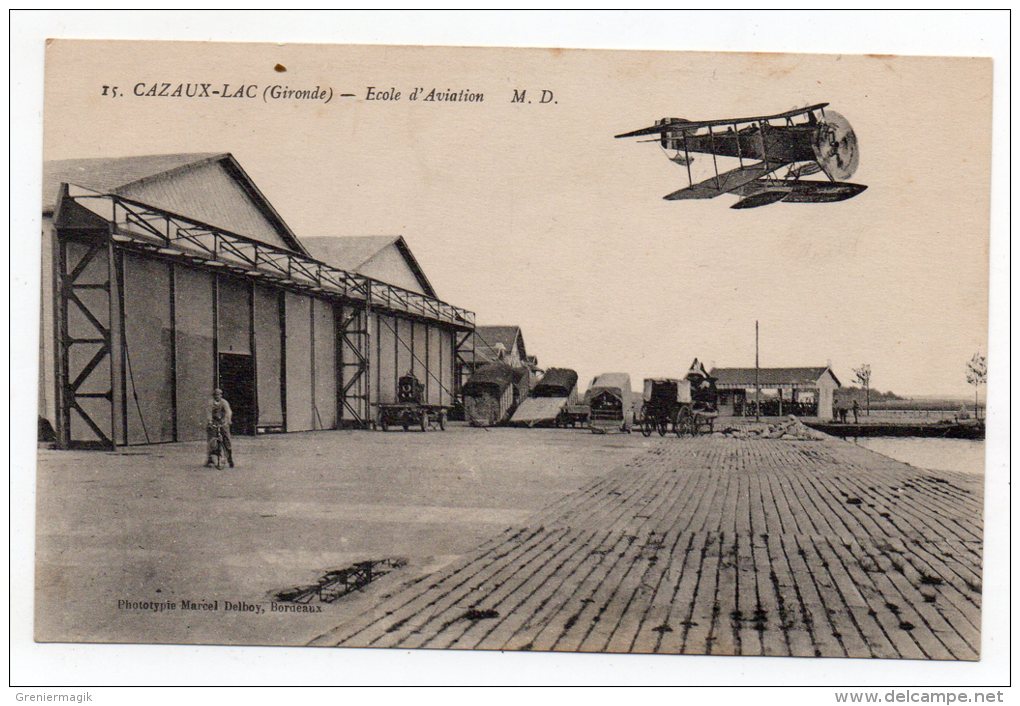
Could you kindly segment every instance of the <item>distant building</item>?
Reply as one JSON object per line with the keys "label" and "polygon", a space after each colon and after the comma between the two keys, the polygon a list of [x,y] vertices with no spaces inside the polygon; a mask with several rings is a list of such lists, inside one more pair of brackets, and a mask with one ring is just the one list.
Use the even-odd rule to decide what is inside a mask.
{"label": "distant building", "polygon": [[98,448],[205,438],[205,408],[213,387],[221,387],[234,410],[234,433],[284,432],[371,425],[378,418],[378,403],[394,401],[398,377],[411,372],[424,384],[428,403],[452,405],[456,343],[473,329],[473,313],[440,301],[402,237],[299,239],[231,154],[217,153],[50,161],[43,166],[43,266],[39,397],[40,429],[52,429],[58,446]]}
{"label": "distant building", "polygon": [[457,378],[458,390],[465,384],[475,370],[488,363],[503,362],[513,368],[524,367],[533,368],[537,367],[537,359],[527,354],[523,334],[519,326],[511,325],[476,326],[473,334],[465,334],[462,338],[457,353]]}
{"label": "distant building", "polygon": [[[842,385],[829,366],[782,368],[757,368],[757,381],[762,408],[761,413],[767,416],[791,414],[829,418],[832,412],[834,390]],[[741,416],[747,413],[753,414],[756,388],[756,368],[713,368],[710,375],[716,379],[715,383],[718,394],[718,406],[720,414]]]}

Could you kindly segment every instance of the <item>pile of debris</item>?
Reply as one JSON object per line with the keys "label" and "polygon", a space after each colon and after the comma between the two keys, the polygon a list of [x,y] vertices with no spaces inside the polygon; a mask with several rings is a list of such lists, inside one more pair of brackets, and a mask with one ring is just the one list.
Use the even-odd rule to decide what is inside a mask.
{"label": "pile of debris", "polygon": [[320,602],[331,603],[348,594],[360,590],[370,583],[395,570],[403,568],[408,564],[405,558],[387,558],[387,559],[359,562],[342,569],[328,571],[315,584],[299,586],[274,592],[271,596],[275,602],[308,604],[317,597]]}
{"label": "pile of debris", "polygon": [[799,440],[820,440],[825,438],[825,434],[809,428],[802,423],[797,417],[791,415],[782,421],[742,423],[738,426],[727,426],[714,432],[712,436],[751,439],[758,438]]}

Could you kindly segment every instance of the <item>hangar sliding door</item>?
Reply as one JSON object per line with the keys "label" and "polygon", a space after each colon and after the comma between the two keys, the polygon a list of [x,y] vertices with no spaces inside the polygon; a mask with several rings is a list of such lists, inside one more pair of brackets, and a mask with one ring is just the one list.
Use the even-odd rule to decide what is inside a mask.
{"label": "hangar sliding door", "polygon": [[378,326],[377,349],[378,394],[372,398],[380,403],[391,403],[395,401],[397,379],[399,375],[397,365],[396,320],[392,317],[380,314],[376,316]]}
{"label": "hangar sliding door", "polygon": [[171,283],[170,266],[164,262],[126,253],[123,257],[123,286],[124,320],[122,351],[126,373],[126,392],[127,444],[154,443],[174,440],[173,319],[171,308]]}
{"label": "hangar sliding door", "polygon": [[453,377],[455,349],[454,342],[454,335],[460,335],[443,329],[440,333],[441,377],[444,382],[443,386],[440,392],[441,405],[453,405],[452,391],[454,390]]}
{"label": "hangar sliding door", "polygon": [[413,325],[411,321],[400,318],[395,318],[390,321],[395,324],[396,330],[396,378],[393,384],[400,377],[414,372],[412,365]]}
{"label": "hangar sliding door", "polygon": [[312,391],[312,376],[311,299],[305,296],[288,292],[285,295],[285,322],[286,344],[285,350],[287,431],[304,431],[313,429]]}
{"label": "hangar sliding door", "polygon": [[218,352],[241,355],[251,355],[251,285],[247,282],[227,277],[218,277],[218,307],[217,314]]}
{"label": "hangar sliding door", "polygon": [[215,380],[214,299],[214,281],[210,273],[181,266],[174,266],[176,397],[178,440],[197,440],[205,438],[206,409]]}
{"label": "hangar sliding door", "polygon": [[443,387],[450,387],[444,379],[441,362],[442,361],[441,342],[442,331],[434,326],[427,326],[427,361],[430,374],[427,389],[427,399],[430,404],[442,404]]}
{"label": "hangar sliding door", "polygon": [[336,429],[336,408],[337,404],[336,391],[337,381],[335,320],[333,306],[330,302],[322,299],[312,299],[313,361],[313,429]]}
{"label": "hangar sliding door", "polygon": [[232,429],[235,434],[255,434],[256,416],[255,363],[252,353],[252,284],[247,281],[222,276],[217,279],[218,304],[217,313],[218,384],[232,408]]}
{"label": "hangar sliding door", "polygon": [[254,329],[256,368],[256,382],[258,417],[257,426],[261,429],[282,430],[284,426],[284,418],[281,394],[283,357],[281,320],[282,314],[282,294],[280,290],[256,285],[254,289]]}
{"label": "hangar sliding door", "polygon": [[423,384],[427,401],[427,396],[430,389],[436,386],[436,381],[432,379],[427,364],[427,325],[420,322],[411,322],[411,349],[413,354],[412,367],[414,376]]}

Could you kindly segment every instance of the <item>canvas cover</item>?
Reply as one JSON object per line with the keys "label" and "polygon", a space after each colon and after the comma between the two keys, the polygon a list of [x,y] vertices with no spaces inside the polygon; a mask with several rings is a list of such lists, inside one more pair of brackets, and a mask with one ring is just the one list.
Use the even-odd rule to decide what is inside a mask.
{"label": "canvas cover", "polygon": [[627,373],[604,373],[595,378],[586,394],[586,400],[589,401],[602,392],[607,391],[619,398],[625,408],[630,406],[632,393],[630,378]]}
{"label": "canvas cover", "polygon": [[[622,430],[629,430],[633,423],[635,416],[633,408],[634,402],[629,374],[623,373],[605,373],[594,378],[585,396],[586,403],[592,406],[590,421],[591,428],[611,428],[619,424]],[[620,418],[615,418],[615,413],[604,410],[600,413],[593,402],[603,394],[610,395],[618,400],[620,405],[619,412]]]}
{"label": "canvas cover", "polygon": [[655,379],[644,379],[642,399],[647,402],[651,400],[653,396],[653,389],[658,384],[662,384],[671,383],[676,385],[676,402],[689,403],[691,400],[691,384],[689,380],[685,379],[681,380],[665,378],[657,378]]}
{"label": "canvas cover", "polygon": [[535,386],[531,394],[534,397],[565,397],[570,395],[576,388],[578,376],[574,370],[563,368],[549,368],[543,377]]}
{"label": "canvas cover", "polygon": [[464,386],[463,391],[465,396],[469,396],[494,391],[501,393],[514,382],[514,372],[512,368],[502,363],[494,363],[481,366],[475,371]]}

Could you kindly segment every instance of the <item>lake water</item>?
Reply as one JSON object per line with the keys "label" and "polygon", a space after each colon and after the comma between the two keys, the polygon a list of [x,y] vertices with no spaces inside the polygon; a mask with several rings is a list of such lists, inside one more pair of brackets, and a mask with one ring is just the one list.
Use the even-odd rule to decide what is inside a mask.
{"label": "lake water", "polygon": [[860,437],[855,442],[861,446],[917,467],[935,470],[948,470],[980,475],[984,473],[984,455],[985,445],[983,440],[902,437]]}

